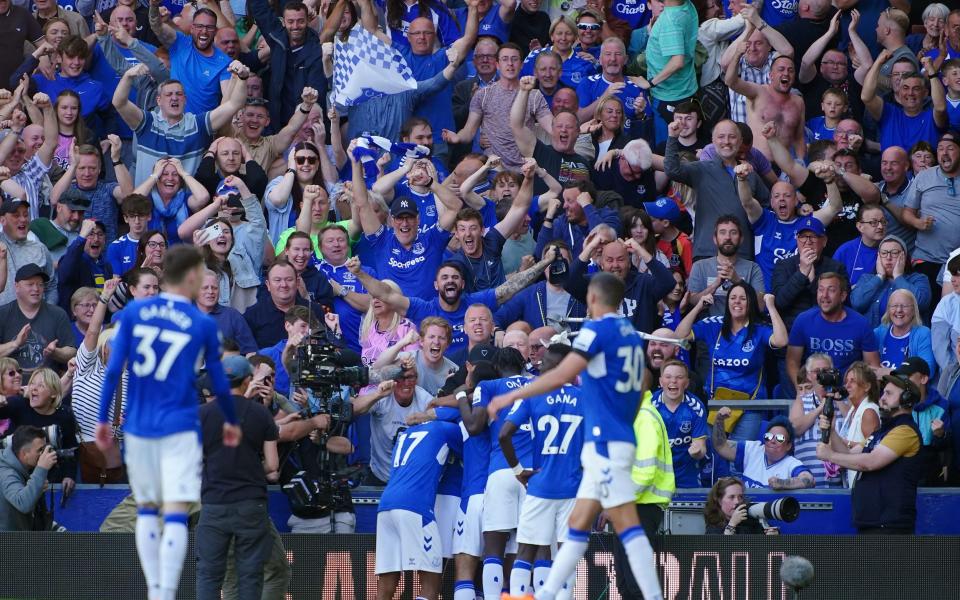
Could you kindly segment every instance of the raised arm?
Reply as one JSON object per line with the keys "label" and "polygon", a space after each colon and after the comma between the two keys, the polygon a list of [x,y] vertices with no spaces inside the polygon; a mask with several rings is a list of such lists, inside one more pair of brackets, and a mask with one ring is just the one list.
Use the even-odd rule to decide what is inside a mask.
{"label": "raised arm", "polygon": [[762,20],[759,14],[759,8],[752,5],[748,5],[741,10],[751,9],[753,22],[751,22],[756,28],[767,40],[775,52],[781,55],[792,57],[794,56],[794,49],[792,45],[782,33]]}
{"label": "raised arm", "polygon": [[873,118],[879,122],[883,111],[884,101],[876,94],[878,83],[879,73],[882,66],[892,55],[885,47],[880,53],[867,72],[862,85],[861,95],[861,99],[865,107]]}
{"label": "raised arm", "polygon": [[417,161],[409,158],[403,161],[397,169],[386,173],[376,180],[370,190],[381,194],[388,203],[394,198],[395,192],[395,186],[401,182],[407,175]]}
{"label": "raised arm", "polygon": [[749,181],[749,173],[753,171],[752,164],[745,162],[738,164],[734,169],[737,181],[737,188],[739,199],[751,225],[755,224],[759,220],[763,214],[763,209],[759,202],[753,197],[753,193]]}
{"label": "raised arm", "polygon": [[117,86],[112,99],[112,104],[122,119],[132,130],[136,130],[140,125],[144,118],[144,112],[129,100],[133,79],[140,76],[147,74],[149,70],[147,66],[141,63],[127,70],[122,76]]}
{"label": "raised arm", "polygon": [[[757,97],[760,91],[760,86],[742,79],[739,74],[739,67],[740,59],[746,51],[747,41],[743,41],[738,43],[732,57],[732,59],[726,67],[724,77],[724,83],[732,90],[751,100]],[[751,28],[749,25],[747,29]]]}
{"label": "raised arm", "polygon": [[548,254],[533,266],[523,271],[519,272],[495,289],[497,304],[502,304],[513,297],[517,293],[530,285],[536,281],[554,259],[554,255],[550,253],[545,253]]}
{"label": "raised arm", "polygon": [[931,89],[931,97],[933,108],[933,115],[936,126],[941,129],[947,129],[950,124],[947,112],[947,103],[945,90],[939,76],[938,72],[929,56],[924,56],[921,60],[925,73],[928,75]]}
{"label": "raised arm", "polygon": [[352,408],[355,415],[363,415],[368,413],[380,400],[389,396],[392,392],[395,382],[391,380],[379,383],[376,390],[370,393],[357,396],[351,399]]}
{"label": "raised arm", "polygon": [[842,11],[837,11],[831,21],[828,29],[823,35],[813,42],[801,58],[800,68],[797,77],[798,81],[803,84],[811,82],[816,76],[818,70],[817,63],[828,47],[831,41],[839,32]]}
{"label": "raised arm", "polygon": [[325,43],[332,42],[337,32],[343,15],[348,4],[347,0],[337,0],[329,16],[325,18],[323,27],[319,33],[319,37],[321,44]]}
{"label": "raised arm", "polygon": [[[817,173],[814,174],[823,180],[827,190],[826,201],[821,208],[813,213],[813,216],[820,220],[825,227],[829,225],[843,209],[841,193],[837,184],[836,177],[829,174],[833,171],[825,171],[823,176]],[[831,168],[834,165],[830,164]]]}
{"label": "raised arm", "polygon": [[477,8],[479,0],[467,0],[468,12],[463,35],[450,46],[457,50],[460,56],[466,56],[476,40],[479,27],[479,16]]}
{"label": "raised arm", "polygon": [[679,339],[683,339],[688,338],[691,334],[694,323],[699,319],[700,313],[714,302],[712,292],[710,293],[702,293],[695,302],[691,302],[693,306],[687,315],[681,320],[673,334]]}
{"label": "raised arm", "polygon": [[311,87],[306,87],[302,90],[301,97],[301,103],[293,113],[289,121],[284,128],[277,132],[276,136],[277,144],[282,147],[289,147],[297,133],[306,121],[307,117],[318,100],[318,94],[317,90]]}
{"label": "raised arm", "polygon": [[177,231],[180,239],[186,241],[192,239],[194,233],[202,228],[208,219],[216,217],[222,205],[222,201],[221,197],[216,197],[205,207],[191,215],[180,224]]}
{"label": "raised arm", "polygon": [[176,31],[169,25],[164,22],[160,13],[161,0],[150,0],[150,4],[148,14],[148,19],[150,27],[158,39],[165,47],[169,48],[176,40]]}
{"label": "raised arm", "polygon": [[772,121],[764,124],[761,130],[761,134],[767,141],[771,156],[779,168],[788,175],[792,184],[798,188],[803,185],[809,174],[806,167],[796,162],[790,154],[789,150],[781,143],[777,134],[777,123]]}
{"label": "raised arm", "polygon": [[370,204],[362,167],[359,161],[352,154],[357,140],[353,140],[348,148],[347,154],[352,166],[352,186],[354,201],[354,218],[359,220],[363,233],[370,236],[375,235],[383,226]]}
{"label": "raised arm", "polygon": [[785,324],[775,306],[775,295],[768,293],[763,295],[763,300],[771,320],[773,332],[769,339],[769,346],[774,349],[779,349],[787,346],[789,334]]}
{"label": "raised arm", "polygon": [[401,293],[394,290],[379,280],[362,270],[360,260],[357,256],[349,258],[346,264],[349,271],[354,274],[367,290],[371,297],[375,298],[380,300],[389,306],[401,316],[405,315],[410,305],[410,299]]}
{"label": "raised arm", "polygon": [[82,342],[85,349],[89,352],[95,351],[101,330],[107,311],[108,304],[114,293],[119,282],[119,278],[116,276],[104,282],[103,291],[99,294],[97,305],[89,322]]}
{"label": "raised arm", "polygon": [[536,140],[535,133],[525,126],[525,120],[529,95],[535,84],[536,80],[531,76],[524,76],[519,81],[519,89],[510,111],[510,126],[520,153],[524,157],[532,157],[535,148]]}
{"label": "raised arm", "polygon": [[[459,187],[460,196],[466,205],[477,210],[482,210],[487,201],[473,190],[482,181],[486,179],[490,170],[495,169],[501,164],[499,156],[494,155],[490,155],[484,164],[477,170],[468,175],[461,183]],[[445,182],[450,181],[449,177]]]}
{"label": "raised arm", "polygon": [[517,195],[513,200],[510,208],[502,220],[497,223],[494,227],[504,238],[508,238],[517,228],[526,216],[529,211],[533,195],[533,185],[538,167],[534,159],[530,158],[525,160],[521,168],[524,177]]}
{"label": "raised arm", "polygon": [[724,423],[731,413],[730,407],[723,407],[718,410],[713,428],[712,438],[714,449],[719,456],[729,461],[736,460],[737,442],[730,441],[724,428]]}
{"label": "raised arm", "polygon": [[212,131],[216,131],[228,124],[237,113],[243,108],[246,98],[246,91],[245,80],[249,77],[250,69],[237,60],[230,63],[228,69],[231,74],[231,84],[229,97],[224,99],[220,105],[209,113],[210,126]]}
{"label": "raised arm", "polygon": [[210,193],[195,177],[184,169],[179,159],[171,157],[167,159],[167,163],[175,167],[179,176],[190,193],[188,200],[188,206],[192,212],[199,210],[208,204],[210,200]]}

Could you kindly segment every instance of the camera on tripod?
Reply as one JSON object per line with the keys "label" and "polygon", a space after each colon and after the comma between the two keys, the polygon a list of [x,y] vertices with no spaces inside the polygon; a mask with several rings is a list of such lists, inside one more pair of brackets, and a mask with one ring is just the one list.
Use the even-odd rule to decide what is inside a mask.
{"label": "camera on tripod", "polygon": [[330,414],[332,419],[348,421],[353,417],[349,400],[342,398],[341,387],[361,387],[369,384],[369,370],[364,366],[346,366],[340,351],[326,330],[312,334],[297,350],[295,385],[311,392],[312,399],[301,412],[301,418],[309,418],[317,414]]}

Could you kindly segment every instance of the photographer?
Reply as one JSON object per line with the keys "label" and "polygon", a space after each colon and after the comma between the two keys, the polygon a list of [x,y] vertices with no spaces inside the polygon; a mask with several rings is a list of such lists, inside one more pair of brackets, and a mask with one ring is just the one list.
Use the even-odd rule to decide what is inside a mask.
{"label": "photographer", "polygon": [[[821,442],[816,450],[818,458],[860,473],[852,493],[853,522],[859,534],[890,535],[911,535],[915,533],[917,510],[917,487],[923,475],[922,437],[912,415],[912,410],[921,400],[920,389],[908,376],[895,371],[883,378],[884,388],[879,402],[881,414],[881,428],[865,441],[865,445],[853,444],[849,447],[837,436],[831,436],[828,444]],[[822,426],[829,423],[822,419]]]}
{"label": "photographer", "polygon": [[47,487],[47,477],[49,472],[57,463],[58,458],[55,450],[49,445],[42,429],[31,426],[21,426],[15,430],[7,447],[0,452],[0,491],[3,495],[0,499],[0,531],[28,531],[36,529],[34,516],[39,505],[43,511],[42,499],[43,494]]}
{"label": "photographer", "polygon": [[791,454],[794,436],[793,428],[788,419],[782,416],[776,417],[769,422],[763,437],[763,443],[756,441],[729,442],[724,427],[724,423],[731,413],[730,407],[723,407],[717,413],[712,439],[716,453],[726,460],[734,461],[736,469],[742,472],[745,481],[749,487],[769,487],[776,490],[811,488],[815,486],[815,480],[809,469]]}
{"label": "photographer", "polygon": [[742,481],[734,477],[724,477],[719,479],[709,492],[704,510],[705,534],[737,535],[742,534],[758,534],[775,535],[779,534],[779,529],[772,527],[764,529],[758,520],[748,517],[747,508],[747,500],[744,494],[744,485]]}
{"label": "photographer", "polygon": [[220,600],[229,548],[233,540],[238,583],[242,598],[260,599],[263,586],[264,567],[272,548],[271,524],[267,508],[267,481],[277,482],[279,465],[277,450],[278,428],[266,408],[244,396],[253,379],[253,370],[248,360],[240,356],[231,356],[223,359],[223,367],[230,384],[242,433],[240,446],[226,447],[222,439],[224,417],[218,406],[210,401],[200,409],[204,459],[203,465],[202,506],[197,532],[197,598],[201,600]]}

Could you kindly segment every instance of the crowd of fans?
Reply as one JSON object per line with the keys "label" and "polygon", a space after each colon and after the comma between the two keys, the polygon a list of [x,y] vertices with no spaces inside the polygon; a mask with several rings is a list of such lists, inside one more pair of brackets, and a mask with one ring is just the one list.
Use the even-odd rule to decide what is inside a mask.
{"label": "crowd of fans", "polygon": [[[878,378],[894,371],[915,382],[923,395],[912,411],[923,440],[927,485],[956,484],[960,408],[960,8],[901,0],[806,0],[747,4],[738,0],[647,0],[566,2],[466,0],[373,3],[369,0],[176,2],[124,0],[0,1],[0,225],[0,436],[22,425],[57,426],[62,448],[92,442],[110,335],[109,322],[128,301],[163,292],[163,254],[175,243],[200,247],[209,267],[198,307],[218,322],[226,352],[253,357],[258,376],[251,390],[283,424],[297,421],[310,396],[292,383],[291,366],[310,329],[324,329],[373,369],[412,356],[397,383],[370,387],[355,400],[350,462],[370,465],[365,482],[382,485],[389,476],[391,443],[409,416],[452,394],[497,347],[516,347],[536,375],[545,347],[585,316],[586,282],[600,270],[626,282],[622,312],[640,332],[693,340],[689,350],[652,340],[646,351],[656,406],[687,435],[671,441],[678,487],[708,487],[732,470],[751,487],[850,487],[855,475],[816,456],[820,417],[828,394],[837,398],[834,433],[848,444],[863,442],[880,427]],[[397,49],[418,81],[418,89],[341,107],[330,100],[341,43],[363,27]],[[712,400],[795,399],[787,414],[709,410]],[[63,484],[103,482],[107,472],[64,460],[57,468]],[[764,454],[769,465],[792,453],[798,476],[759,478],[748,467]],[[674,357],[693,367],[682,377],[660,371]],[[818,375],[838,368],[841,383],[825,387]],[[122,436],[123,393],[110,413]]]}

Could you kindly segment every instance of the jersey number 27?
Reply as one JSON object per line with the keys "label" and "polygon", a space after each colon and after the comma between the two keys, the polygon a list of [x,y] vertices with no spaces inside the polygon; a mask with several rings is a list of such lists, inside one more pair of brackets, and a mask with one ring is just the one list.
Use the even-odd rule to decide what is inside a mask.
{"label": "jersey number 27", "polygon": [[[537,423],[537,429],[541,432],[546,432],[542,453],[544,455],[559,455],[567,454],[569,446],[579,425],[584,420],[582,416],[576,415],[564,414],[560,416],[559,420],[554,416],[549,414],[541,416]],[[558,436],[563,424],[568,425],[565,430],[559,446],[553,445]]]}

